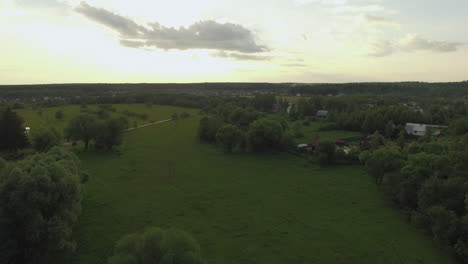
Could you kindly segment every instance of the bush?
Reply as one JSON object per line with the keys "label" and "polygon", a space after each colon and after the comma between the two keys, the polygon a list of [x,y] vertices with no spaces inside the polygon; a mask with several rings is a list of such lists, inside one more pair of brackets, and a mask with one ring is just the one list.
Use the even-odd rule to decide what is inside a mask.
{"label": "bush", "polygon": [[216,134],[221,126],[222,126],[222,124],[221,120],[215,118],[203,117],[199,122],[198,135],[201,140],[208,142],[215,142],[216,140]]}
{"label": "bush", "polygon": [[62,110],[59,110],[55,112],[55,118],[58,120],[63,120],[64,116],[64,114]]}
{"label": "bush", "polygon": [[199,245],[196,240],[186,233],[178,230],[172,229],[165,230],[158,228],[149,228],[143,232],[127,235],[118,241],[115,247],[113,256],[108,259],[108,264],[162,264],[166,263],[183,264],[201,264],[205,263],[201,256],[201,250]]}
{"label": "bush", "polygon": [[331,141],[320,141],[318,145],[316,153],[318,163],[322,166],[332,165],[335,161],[335,157],[336,149],[335,143]]}
{"label": "bush", "polygon": [[32,134],[32,144],[35,150],[42,152],[50,150],[52,147],[61,145],[61,135],[56,129],[52,128],[50,129],[46,129],[36,132]]}
{"label": "bush", "polygon": [[247,135],[249,144],[252,151],[263,151],[276,148],[281,148],[281,141],[283,137],[284,126],[279,121],[267,118],[263,118],[255,121],[250,125]]}
{"label": "bush", "polygon": [[234,148],[240,144],[243,138],[243,134],[242,133],[236,126],[228,124],[229,125],[225,125],[218,130],[216,134],[216,138],[218,143],[222,145],[225,151],[229,153],[233,151]]}

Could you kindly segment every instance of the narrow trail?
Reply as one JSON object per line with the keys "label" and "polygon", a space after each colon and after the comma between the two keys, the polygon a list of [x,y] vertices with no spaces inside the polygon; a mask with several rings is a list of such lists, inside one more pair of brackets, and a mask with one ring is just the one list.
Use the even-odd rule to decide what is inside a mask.
{"label": "narrow trail", "polygon": [[[165,119],[167,120],[162,120],[146,124],[131,128],[129,128],[122,131],[125,132],[126,132],[141,128],[150,126],[163,123],[168,122],[174,120],[172,119]],[[190,116],[194,116],[200,114],[198,113],[193,113],[195,114],[191,114]]]}

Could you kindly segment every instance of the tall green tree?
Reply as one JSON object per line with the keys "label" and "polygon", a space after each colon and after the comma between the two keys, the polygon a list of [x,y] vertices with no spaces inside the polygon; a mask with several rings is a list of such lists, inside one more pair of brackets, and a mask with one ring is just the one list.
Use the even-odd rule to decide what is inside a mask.
{"label": "tall green tree", "polygon": [[14,163],[6,163],[0,158],[0,260],[4,263],[47,263],[49,253],[59,250],[72,249],[76,246],[71,239],[71,228],[81,211],[82,177],[79,161],[73,154],[57,147],[52,149],[47,153],[42,153],[31,156],[22,161]]}
{"label": "tall green tree", "polygon": [[97,129],[94,140],[95,140],[95,148],[102,150],[110,151],[116,146],[120,145],[122,142],[122,133],[125,128],[126,124],[126,120],[118,119],[110,119],[108,120],[99,122],[97,125]]}
{"label": "tall green tree", "polygon": [[360,157],[361,160],[365,162],[366,167],[370,175],[374,177],[377,185],[381,185],[385,174],[391,172],[399,170],[404,165],[404,161],[403,156],[398,148],[392,147],[381,147],[376,150],[371,152],[363,152]]}
{"label": "tall green tree", "polygon": [[248,140],[250,146],[253,151],[263,151],[276,148],[281,147],[282,140],[284,131],[284,127],[282,126],[281,122],[273,119],[268,118],[264,118],[255,121],[250,125],[247,136]]}
{"label": "tall green tree", "polygon": [[51,128],[47,129],[43,129],[32,133],[32,146],[33,146],[35,150],[42,152],[50,150],[51,148],[55,146],[59,146],[61,143],[61,136],[59,132],[55,129],[54,128]]}
{"label": "tall green tree", "polygon": [[225,125],[219,129],[216,135],[217,142],[222,145],[225,151],[229,153],[233,151],[233,149],[241,143],[243,139],[243,135],[242,133],[236,126],[228,124],[229,125]]}
{"label": "tall green tree", "polygon": [[89,150],[89,142],[95,138],[98,131],[98,125],[96,120],[94,116],[87,114],[82,114],[77,116],[71,120],[68,125],[65,129],[65,137],[69,140],[82,140],[85,146],[85,150]]}
{"label": "tall green tree", "polygon": [[17,150],[25,147],[29,145],[28,139],[25,133],[25,128],[23,123],[23,119],[9,108],[7,108],[0,113],[0,151],[17,151]]}

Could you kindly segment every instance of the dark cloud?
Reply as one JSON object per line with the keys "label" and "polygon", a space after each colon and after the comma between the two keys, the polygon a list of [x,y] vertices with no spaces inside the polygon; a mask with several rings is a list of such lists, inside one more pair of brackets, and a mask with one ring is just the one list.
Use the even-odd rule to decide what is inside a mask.
{"label": "dark cloud", "polygon": [[250,54],[245,54],[233,52],[229,52],[221,51],[211,54],[211,55],[215,57],[225,58],[229,58],[237,60],[249,60],[260,61],[269,60],[273,58],[269,56],[254,55]]}
{"label": "dark cloud", "polygon": [[[164,26],[157,23],[151,23],[145,26],[139,25],[130,19],[111,12],[105,9],[91,6],[82,1],[74,10],[83,15],[89,19],[106,26],[120,33],[120,43],[124,46],[134,48],[148,48],[155,47],[168,50],[173,49],[185,50],[190,49],[210,49],[228,51],[234,51],[244,53],[255,53],[267,51],[266,47],[257,44],[253,33],[241,25],[229,23],[222,24],[211,20],[198,22],[188,27],[173,28]],[[249,55],[238,54],[232,56],[244,56],[248,59]]]}

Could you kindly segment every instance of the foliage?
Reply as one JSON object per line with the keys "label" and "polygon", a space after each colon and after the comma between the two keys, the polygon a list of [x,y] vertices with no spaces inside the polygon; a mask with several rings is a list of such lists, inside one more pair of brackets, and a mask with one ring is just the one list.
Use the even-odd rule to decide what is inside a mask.
{"label": "foliage", "polygon": [[50,150],[51,148],[55,146],[59,146],[61,143],[61,135],[56,129],[52,128],[47,128],[49,129],[43,129],[39,131],[35,132],[32,133],[32,146],[33,146],[35,150],[42,152]]}
{"label": "foliage", "polygon": [[208,142],[215,142],[216,140],[216,134],[219,129],[222,125],[222,123],[219,119],[215,118],[207,117],[203,117],[199,122],[199,124],[198,135],[201,140]]}
{"label": "foliage", "polygon": [[15,151],[22,148],[26,147],[29,143],[27,137],[25,133],[25,128],[23,124],[23,119],[9,108],[5,108],[7,109],[0,111],[0,151]]}
{"label": "foliage", "polygon": [[6,164],[0,160],[0,235],[0,252],[8,252],[2,263],[19,263],[40,262],[45,260],[52,251],[67,249],[73,249],[76,245],[70,240],[71,234],[71,228],[81,211],[81,174],[79,160],[71,153],[67,152],[60,148],[56,147],[45,153],[37,154],[17,163]]}
{"label": "foliage", "polygon": [[90,141],[94,139],[96,136],[99,128],[96,121],[95,117],[91,115],[87,114],[82,114],[77,116],[70,121],[68,125],[65,129],[65,138],[68,140],[82,140],[85,145],[85,150],[88,150]]}
{"label": "foliage", "polygon": [[205,263],[201,256],[201,250],[199,245],[196,240],[186,233],[175,229],[171,229],[149,228],[143,232],[127,235],[118,241],[115,247],[113,256],[108,259],[109,264],[167,264],[171,263],[184,264],[201,264]]}
{"label": "foliage", "polygon": [[371,152],[363,152],[360,157],[361,161],[365,163],[367,169],[370,175],[374,177],[377,185],[381,185],[385,174],[394,171],[399,170],[403,165],[404,160],[402,155],[398,149],[394,147],[381,147],[376,150]]}
{"label": "foliage", "polygon": [[336,147],[334,142],[330,141],[320,141],[317,147],[317,152],[316,150],[317,155],[318,163],[323,166],[332,165],[335,161],[335,157]]}
{"label": "foliage", "polygon": [[302,127],[301,123],[297,122],[293,124],[292,128],[294,135],[294,137],[298,138],[302,138],[304,135],[303,131],[303,127]]}
{"label": "foliage", "polygon": [[104,121],[97,123],[97,131],[94,139],[95,141],[95,145],[96,149],[108,151],[112,150],[114,146],[120,145],[122,142],[122,133],[126,126],[127,122],[125,119],[112,119]]}
{"label": "foliage", "polygon": [[281,147],[281,141],[283,137],[284,127],[281,123],[276,120],[267,118],[263,118],[253,122],[250,126],[247,135],[248,140],[251,150],[255,152],[260,151],[270,150],[276,148]]}
{"label": "foliage", "polygon": [[[386,193],[401,207],[410,212],[412,222],[429,233],[438,244],[445,247],[452,247],[460,259],[466,262],[466,258],[468,251],[468,228],[467,224],[468,210],[467,206],[468,180],[466,176],[468,157],[468,152],[465,147],[468,136],[458,138],[424,138],[408,146],[406,159],[404,158],[406,149],[390,148],[380,148],[375,151],[361,154],[361,158],[366,163],[369,173],[375,177],[378,184],[382,184]],[[390,171],[386,181],[382,181],[383,175]]]}
{"label": "foliage", "polygon": [[217,131],[216,136],[217,142],[222,145],[225,151],[225,152],[229,153],[233,151],[233,150],[236,146],[240,145],[243,139],[243,134],[236,126],[228,124],[222,127]]}
{"label": "foliage", "polygon": [[58,120],[63,120],[64,116],[64,114],[62,110],[59,110],[55,112],[55,118]]}

